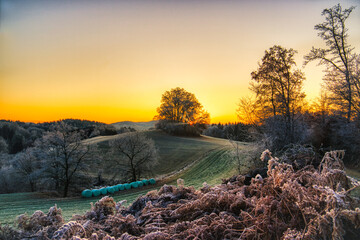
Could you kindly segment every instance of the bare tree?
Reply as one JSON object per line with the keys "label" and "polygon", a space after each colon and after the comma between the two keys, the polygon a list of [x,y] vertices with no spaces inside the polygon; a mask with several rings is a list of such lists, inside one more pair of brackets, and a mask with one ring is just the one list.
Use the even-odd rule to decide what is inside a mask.
{"label": "bare tree", "polygon": [[37,191],[36,190],[36,184],[39,178],[40,168],[41,170],[41,164],[35,153],[36,149],[32,148],[27,148],[26,150],[20,153],[16,154],[16,155],[13,160],[12,165],[18,174],[28,182],[30,187],[31,192]]}
{"label": "bare tree", "polygon": [[63,191],[63,197],[67,197],[69,188],[81,174],[82,171],[86,170],[87,166],[86,161],[90,156],[90,147],[82,143],[81,140],[82,132],[74,129],[62,122],[56,127],[56,130],[45,134],[41,140],[37,142],[37,146],[42,149],[43,170],[46,177],[54,181],[56,190],[61,188]]}
{"label": "bare tree", "polygon": [[339,110],[345,107],[345,113],[348,120],[349,120],[355,115],[353,110],[359,109],[358,95],[359,87],[359,77],[356,73],[355,65],[358,58],[357,54],[352,53],[354,49],[348,42],[348,30],[345,25],[346,21],[355,7],[351,7],[343,10],[340,4],[339,4],[331,8],[323,10],[322,15],[325,16],[325,22],[315,25],[315,30],[317,30],[320,37],[325,41],[327,48],[317,48],[313,47],[309,54],[305,56],[305,65],[312,61],[319,60],[319,65],[326,65],[326,73],[324,80],[326,87],[332,94],[333,102],[339,106]]}
{"label": "bare tree", "polygon": [[145,173],[150,171],[152,167],[156,165],[158,157],[156,148],[153,140],[148,138],[142,133],[135,132],[137,133],[128,133],[112,141],[110,145],[113,151],[116,155],[116,161],[119,166],[124,170],[126,174],[130,176],[131,181],[136,181]]}

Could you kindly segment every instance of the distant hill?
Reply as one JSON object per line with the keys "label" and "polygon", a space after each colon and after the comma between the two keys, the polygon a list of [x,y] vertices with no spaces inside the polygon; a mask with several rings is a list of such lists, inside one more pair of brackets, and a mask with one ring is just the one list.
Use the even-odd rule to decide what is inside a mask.
{"label": "distant hill", "polygon": [[155,125],[157,121],[141,122],[123,121],[122,122],[112,123],[111,125],[115,127],[117,130],[122,128],[123,127],[129,127],[133,128],[138,131],[141,131],[148,130],[155,127]]}

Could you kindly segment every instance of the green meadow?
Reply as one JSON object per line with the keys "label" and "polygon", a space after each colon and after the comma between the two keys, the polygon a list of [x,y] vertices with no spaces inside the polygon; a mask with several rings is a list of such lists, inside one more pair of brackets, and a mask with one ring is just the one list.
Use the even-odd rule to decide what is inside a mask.
{"label": "green meadow", "polygon": [[[157,130],[149,130],[143,132],[149,137],[153,139],[158,150],[159,154],[159,164],[154,167],[154,177],[158,180],[157,184],[136,189],[127,190],[115,193],[111,196],[117,201],[126,200],[128,205],[138,197],[145,194],[149,191],[160,188],[164,184],[176,184],[176,180],[180,178],[184,179],[185,185],[190,186],[201,187],[205,181],[210,185],[220,184],[222,179],[229,177],[236,173],[235,165],[229,154],[231,146],[227,140],[208,137],[179,137],[171,136]],[[67,221],[75,214],[84,214],[91,207],[90,203],[99,200],[102,196],[90,198],[73,197],[64,199],[62,198],[53,198],[44,193],[18,193],[14,194],[0,194],[0,222],[3,224],[12,224],[17,216],[24,213],[31,215],[34,211],[39,210],[46,212],[51,207],[55,205],[62,209],[63,215]],[[106,146],[108,141],[119,136],[106,136],[85,140],[90,144],[98,144],[98,146]],[[244,148],[250,147],[248,143],[242,143]]]}

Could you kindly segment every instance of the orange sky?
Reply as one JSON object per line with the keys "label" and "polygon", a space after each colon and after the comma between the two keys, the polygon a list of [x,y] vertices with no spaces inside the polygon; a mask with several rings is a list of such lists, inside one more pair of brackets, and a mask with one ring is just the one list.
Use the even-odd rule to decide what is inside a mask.
{"label": "orange sky", "polygon": [[[68,1],[19,1],[1,0],[0,6],[0,119],[27,121],[50,121],[67,118],[76,118],[100,121],[109,123],[128,120],[133,121],[151,121],[160,103],[162,93],[176,87],[182,87],[195,94],[206,110],[210,112],[213,122],[224,121],[236,121],[236,105],[240,97],[251,94],[248,88],[251,71],[255,70],[266,49],[276,44],[295,49],[299,52],[296,58],[299,67],[302,67],[303,57],[313,46],[324,46],[314,29],[314,25],[323,21],[321,12],[324,8],[331,7],[338,2],[330,0],[304,1],[187,1]],[[313,63],[303,69],[307,79],[304,87],[308,97],[313,98],[319,93],[322,75],[322,68]],[[359,53],[360,45],[360,6],[356,7],[348,22],[350,42]],[[343,7],[357,5],[358,1],[342,1]]]}

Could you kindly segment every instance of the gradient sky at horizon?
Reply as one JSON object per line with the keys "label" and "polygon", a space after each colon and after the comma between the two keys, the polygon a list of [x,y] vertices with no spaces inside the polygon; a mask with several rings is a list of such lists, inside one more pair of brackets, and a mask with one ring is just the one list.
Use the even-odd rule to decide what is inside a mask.
{"label": "gradient sky at horizon", "polygon": [[[151,121],[160,103],[162,93],[176,87],[181,87],[195,94],[206,110],[211,114],[212,122],[235,122],[238,98],[251,94],[248,88],[251,78],[250,73],[256,69],[266,49],[276,44],[297,50],[296,60],[298,67],[302,69],[303,57],[313,46],[324,47],[313,26],[324,21],[322,10],[336,5],[338,1],[329,0],[227,1],[159,1],[90,1],[0,0],[0,119],[5,119],[36,122],[51,121],[67,118],[78,118],[105,122],[109,123],[128,120],[133,121]],[[357,6],[348,20],[349,40],[357,53],[360,48],[360,2],[353,0],[341,1],[343,8]],[[310,100],[320,93],[323,68],[312,63],[303,69],[306,79],[304,89]]]}

